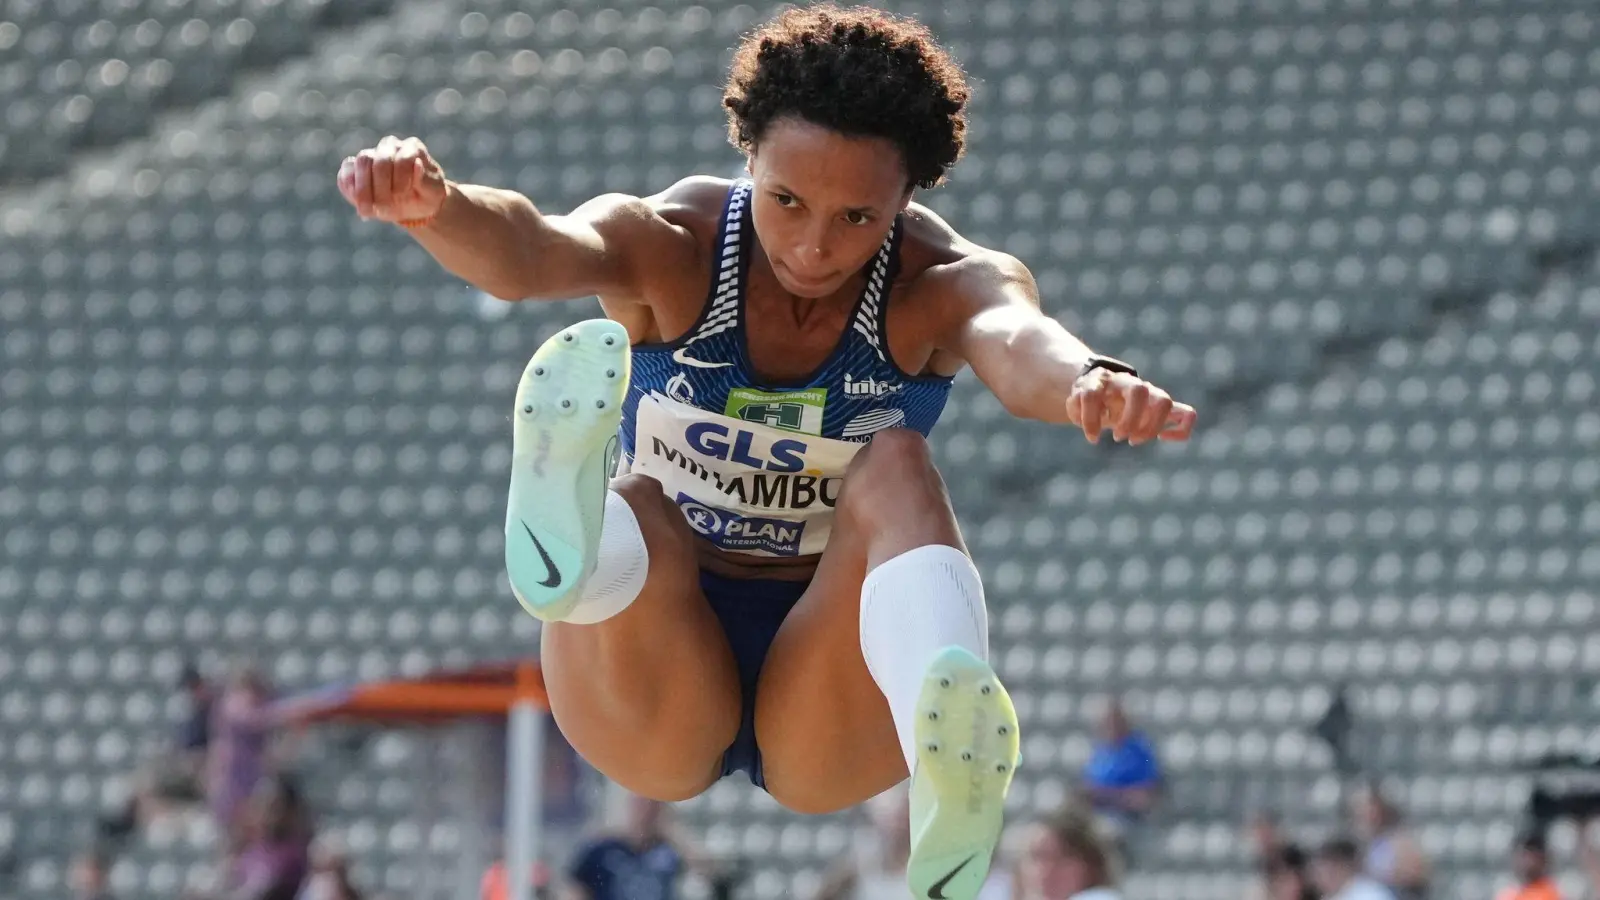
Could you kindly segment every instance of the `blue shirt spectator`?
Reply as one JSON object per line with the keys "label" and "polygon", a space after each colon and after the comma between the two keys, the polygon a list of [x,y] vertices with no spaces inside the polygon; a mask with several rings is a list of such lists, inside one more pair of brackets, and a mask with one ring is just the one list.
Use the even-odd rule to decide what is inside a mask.
{"label": "blue shirt spectator", "polygon": [[1118,700],[1112,697],[1108,702],[1097,728],[1097,739],[1083,774],[1083,786],[1096,810],[1120,825],[1132,824],[1148,813],[1155,805],[1162,782],[1161,770],[1153,744],[1143,733],[1132,728]]}

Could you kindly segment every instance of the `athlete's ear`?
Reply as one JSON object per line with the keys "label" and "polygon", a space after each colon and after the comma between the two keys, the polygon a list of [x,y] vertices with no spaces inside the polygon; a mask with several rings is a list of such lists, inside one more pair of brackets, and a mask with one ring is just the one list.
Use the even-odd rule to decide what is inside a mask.
{"label": "athlete's ear", "polygon": [[914,197],[915,187],[908,187],[903,196],[900,202],[900,206],[897,212],[903,213],[908,207]]}

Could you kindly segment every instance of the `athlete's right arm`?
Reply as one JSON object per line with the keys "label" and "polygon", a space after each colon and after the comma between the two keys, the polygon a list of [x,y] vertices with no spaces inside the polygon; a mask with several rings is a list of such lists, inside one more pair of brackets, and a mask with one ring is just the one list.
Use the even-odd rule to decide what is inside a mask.
{"label": "athlete's right arm", "polygon": [[447,270],[487,293],[504,300],[567,299],[599,294],[612,304],[642,301],[642,260],[666,257],[685,243],[686,237],[639,198],[616,194],[599,196],[566,215],[543,215],[527,197],[514,191],[450,182],[420,139],[390,137],[344,161],[337,176],[340,192],[362,217],[399,224]]}

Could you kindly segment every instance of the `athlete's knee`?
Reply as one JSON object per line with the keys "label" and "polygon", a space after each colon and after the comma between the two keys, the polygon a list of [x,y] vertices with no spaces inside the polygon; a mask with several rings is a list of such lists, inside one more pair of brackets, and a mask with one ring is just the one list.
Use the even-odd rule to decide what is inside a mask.
{"label": "athlete's knee", "polygon": [[789,811],[805,815],[826,815],[842,811],[858,804],[866,799],[865,797],[842,797],[839,792],[817,784],[788,781],[774,781],[769,779],[765,788],[773,799]]}
{"label": "athlete's knee", "polygon": [[733,739],[730,730],[725,742],[699,735],[690,736],[675,732],[672,723],[653,723],[644,718],[598,717],[591,706],[576,713],[557,717],[558,724],[565,718],[570,723],[562,728],[579,754],[592,766],[608,778],[632,792],[657,801],[677,802],[698,796],[720,776],[724,749]]}
{"label": "athlete's knee", "polygon": [[887,429],[874,435],[872,441],[856,455],[847,471],[837,508],[838,514],[845,522],[866,527],[870,533],[881,526],[900,521],[913,520],[948,509],[949,503],[944,484],[934,463],[930,447],[923,435],[908,429]]}
{"label": "athlete's knee", "polygon": [[653,477],[635,473],[627,473],[611,480],[610,489],[622,497],[633,511],[646,538],[647,544],[668,546],[675,551],[683,551],[691,540],[684,518],[676,505],[666,495],[661,483]]}
{"label": "athlete's knee", "polygon": [[659,509],[665,496],[664,489],[659,481],[649,476],[636,473],[627,473],[613,478],[610,483],[610,490],[622,496],[634,510],[636,515],[645,515]]}
{"label": "athlete's knee", "polygon": [[899,470],[934,468],[931,448],[926,438],[918,432],[905,428],[890,428],[875,433],[870,441],[852,462],[851,471],[862,468],[891,467]]}
{"label": "athlete's knee", "polygon": [[642,797],[660,802],[673,803],[689,800],[702,795],[721,775],[721,761],[719,757],[705,769],[696,769],[680,766],[674,771],[634,772],[621,777],[609,776],[627,790]]}

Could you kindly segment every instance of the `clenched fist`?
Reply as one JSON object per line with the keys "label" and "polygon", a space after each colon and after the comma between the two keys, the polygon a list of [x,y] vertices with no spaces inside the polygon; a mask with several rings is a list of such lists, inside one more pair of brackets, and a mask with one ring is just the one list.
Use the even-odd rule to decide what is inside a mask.
{"label": "clenched fist", "polygon": [[395,223],[422,221],[434,216],[444,204],[447,194],[445,174],[420,139],[386,136],[375,146],[343,159],[336,181],[341,193],[363,218]]}
{"label": "clenched fist", "polygon": [[1067,400],[1068,420],[1081,427],[1090,443],[1098,443],[1101,433],[1108,428],[1112,431],[1114,440],[1139,445],[1151,440],[1170,441],[1187,441],[1195,427],[1196,413],[1193,407],[1176,401],[1163,389],[1134,375],[1097,368],[1085,373],[1077,379]]}

